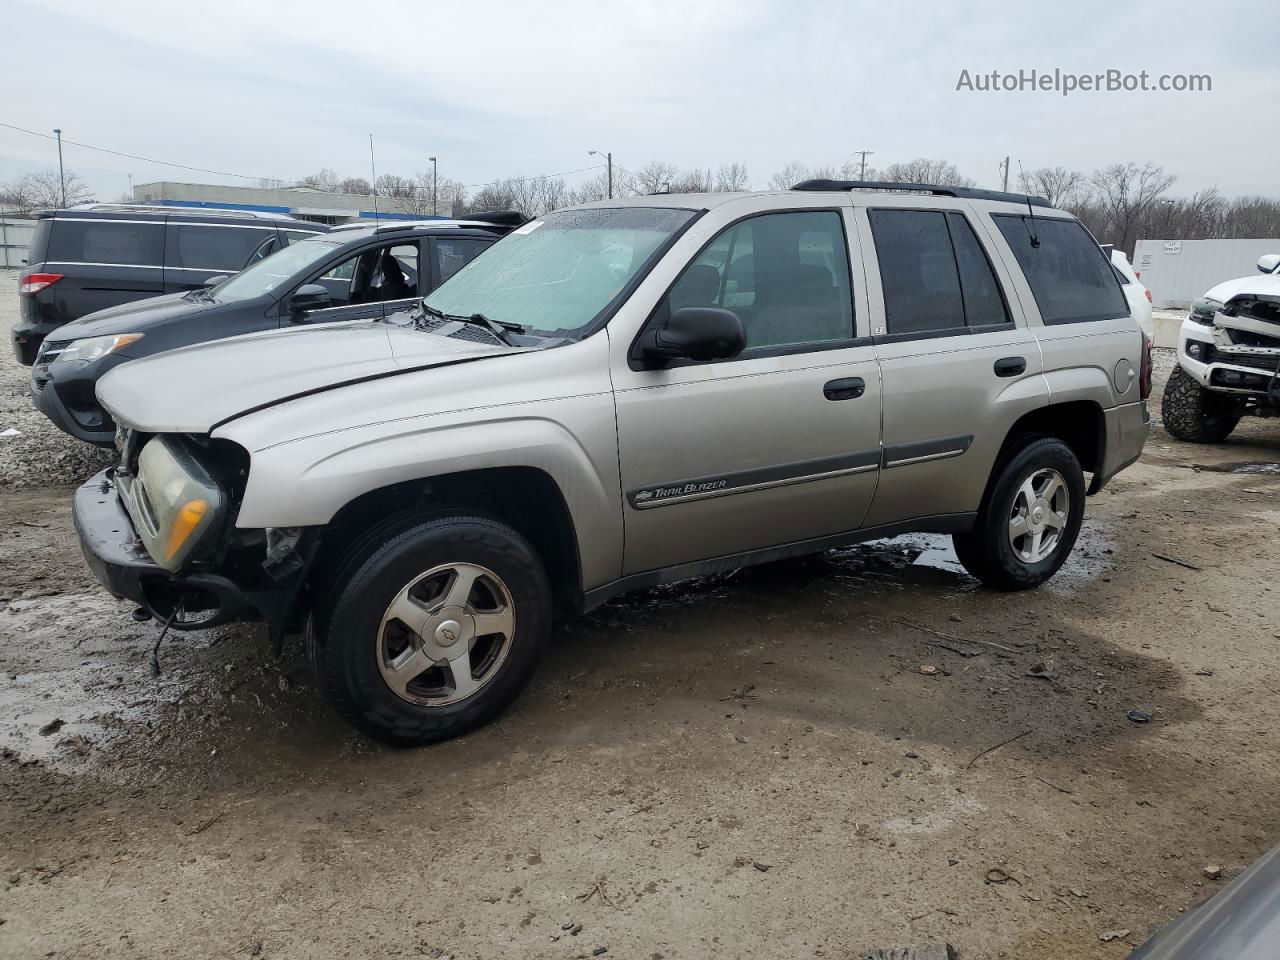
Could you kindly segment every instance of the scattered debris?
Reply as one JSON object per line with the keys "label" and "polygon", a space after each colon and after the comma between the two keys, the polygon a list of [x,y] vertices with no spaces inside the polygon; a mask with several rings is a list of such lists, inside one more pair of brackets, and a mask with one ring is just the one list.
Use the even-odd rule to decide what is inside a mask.
{"label": "scattered debris", "polygon": [[755,869],[760,872],[768,872],[772,867],[772,865],[756,861],[752,864]]}
{"label": "scattered debris", "polygon": [[739,734],[734,737],[735,741],[741,744],[745,744],[749,742],[746,737]]}
{"label": "scattered debris", "polygon": [[734,689],[729,695],[719,698],[720,702],[735,700],[758,699],[758,695],[754,694],[755,684],[744,684],[743,686]]}
{"label": "scattered debris", "polygon": [[15,428],[8,428],[3,431],[0,431],[0,438],[11,438],[21,436],[21,432]]}
{"label": "scattered debris", "polygon": [[1057,676],[1057,669],[1056,662],[1052,660],[1047,660],[1043,661],[1039,661],[1026,670],[1027,676],[1053,681]]}
{"label": "scattered debris", "polygon": [[65,721],[60,718],[57,718],[48,722],[39,728],[38,732],[40,736],[49,736],[59,731],[65,725]]}
{"label": "scattered debris", "polygon": [[199,825],[188,833],[188,836],[193,836],[203,832],[216,823],[223,817],[224,813],[219,812]]}
{"label": "scattered debris", "polygon": [[1033,731],[1029,729],[983,750],[972,758],[966,765],[965,769],[971,768],[978,759],[1032,733]]}
{"label": "scattered debris", "polygon": [[1195,564],[1176,557],[1160,553],[1153,552],[1151,557],[1180,566],[1193,571],[1203,571],[1202,567]]}
{"label": "scattered debris", "polygon": [[920,665],[918,669],[920,674],[928,676],[934,676],[939,672],[938,667],[932,664],[926,663]]}
{"label": "scattered debris", "polygon": [[569,935],[576,937],[583,931],[583,924],[579,923],[571,923],[568,928]]}
{"label": "scattered debris", "polygon": [[1131,709],[1126,713],[1127,718],[1133,723],[1144,724],[1152,721],[1152,714],[1143,710],[1135,709]]}
{"label": "scattered debris", "polygon": [[874,950],[866,955],[865,960],[957,960],[957,954],[954,948],[949,944],[938,944],[934,943],[896,948],[880,949]]}
{"label": "scattered debris", "polygon": [[1064,794],[1072,794],[1074,790],[1059,785],[1037,775],[1035,779],[1047,785]]}
{"label": "scattered debris", "polygon": [[998,867],[994,867],[985,872],[984,879],[987,884],[1003,884],[1011,881],[1021,887],[1021,882],[1003,869]]}
{"label": "scattered debris", "polygon": [[1223,872],[1223,868],[1219,865],[1214,864],[1206,866],[1203,870],[1203,875],[1207,878],[1213,880],[1218,880],[1222,878]]}
{"label": "scattered debris", "polygon": [[608,948],[604,946],[600,946],[595,948],[592,952],[592,956],[600,956],[605,954],[608,952]]}
{"label": "scattered debris", "polygon": [[1122,940],[1130,935],[1131,931],[1127,928],[1105,932],[1099,935],[1099,940],[1104,943],[1118,940]]}
{"label": "scattered debris", "polygon": [[605,888],[606,879],[602,876],[587,893],[577,896],[577,900],[584,903],[589,901],[592,897],[598,895],[600,900],[612,908],[616,906],[609,897]]}
{"label": "scattered debris", "polygon": [[1196,676],[1210,677],[1214,675],[1214,669],[1205,668],[1195,671]]}
{"label": "scattered debris", "polygon": [[[1016,650],[992,641],[959,637],[941,632],[914,622],[903,619],[895,619],[894,622],[951,643],[963,643],[983,645],[1011,654],[1018,654]],[[966,657],[978,656],[977,651],[967,650],[934,641],[924,641]]]}

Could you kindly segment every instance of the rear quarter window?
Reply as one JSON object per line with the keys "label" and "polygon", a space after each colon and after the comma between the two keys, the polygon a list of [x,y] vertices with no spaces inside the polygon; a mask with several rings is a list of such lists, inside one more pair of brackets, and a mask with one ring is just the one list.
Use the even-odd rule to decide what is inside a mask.
{"label": "rear quarter window", "polygon": [[52,219],[43,219],[37,221],[28,246],[27,264],[38,264],[43,262],[47,259],[48,246],[53,224]]}
{"label": "rear quarter window", "polygon": [[167,230],[165,264],[168,268],[202,271],[220,271],[239,272],[266,240],[274,238],[275,232],[272,227],[256,228],[183,223],[170,221]]}
{"label": "rear quarter window", "polygon": [[48,262],[149,266],[161,266],[165,228],[163,222],[73,220],[57,218],[49,237],[47,258]]}
{"label": "rear quarter window", "polygon": [[993,220],[1010,246],[1035,297],[1043,322],[1047,325],[1105,320],[1129,315],[1129,309],[1112,264],[1083,226],[1074,220],[995,214]]}

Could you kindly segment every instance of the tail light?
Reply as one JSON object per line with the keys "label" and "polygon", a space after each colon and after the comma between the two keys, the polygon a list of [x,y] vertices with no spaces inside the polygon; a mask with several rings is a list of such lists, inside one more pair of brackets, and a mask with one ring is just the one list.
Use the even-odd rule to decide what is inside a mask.
{"label": "tail light", "polygon": [[19,294],[28,296],[36,294],[58,283],[65,275],[53,273],[30,273],[19,277]]}
{"label": "tail light", "polygon": [[1139,381],[1141,399],[1145,400],[1149,398],[1152,390],[1153,370],[1152,339],[1142,330],[1142,342],[1141,365]]}
{"label": "tail light", "polygon": [[1144,288],[1144,293],[1149,303],[1153,303],[1152,295],[1150,290]]}

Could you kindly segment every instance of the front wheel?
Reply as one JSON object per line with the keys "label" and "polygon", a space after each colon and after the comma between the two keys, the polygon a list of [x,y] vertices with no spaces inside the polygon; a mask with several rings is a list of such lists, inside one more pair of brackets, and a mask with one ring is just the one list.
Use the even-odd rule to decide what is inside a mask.
{"label": "front wheel", "polygon": [[391,535],[378,534],[351,552],[332,582],[332,604],[317,617],[313,658],[323,687],[348,722],[375,738],[405,747],[457,736],[488,721],[513,700],[533,672],[551,623],[551,592],[543,566],[531,545],[519,533],[492,519],[470,516],[446,516],[417,522]]}
{"label": "front wheel", "polygon": [[1082,522],[1085,499],[1085,487],[1082,469],[1072,450],[1057,438],[1032,439],[1003,459],[997,466],[998,471],[972,531],[952,535],[957,555],[965,569],[991,588],[1008,591],[1027,589],[1047,581],[1056,573],[1072,550]]}
{"label": "front wheel", "polygon": [[1188,442],[1215,443],[1227,439],[1241,420],[1241,413],[1234,399],[1206,389],[1179,366],[1174,369],[1167,382],[1162,396],[1161,415],[1166,430],[1174,437]]}

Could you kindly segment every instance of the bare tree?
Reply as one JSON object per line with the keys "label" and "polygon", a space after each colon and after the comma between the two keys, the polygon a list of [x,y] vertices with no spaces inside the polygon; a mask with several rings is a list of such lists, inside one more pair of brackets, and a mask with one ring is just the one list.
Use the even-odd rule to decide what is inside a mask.
{"label": "bare tree", "polygon": [[[603,172],[581,184],[569,193],[567,200],[568,205],[594,202],[608,198],[609,194],[608,174]],[[618,178],[614,185],[614,197],[626,195],[622,179]]]}
{"label": "bare tree", "polygon": [[339,188],[339,180],[336,173],[332,169],[324,168],[316,173],[306,175],[299,180],[299,185],[324,192],[337,192]]}
{"label": "bare tree", "polygon": [[892,164],[880,171],[877,178],[884,181],[928,184],[944,186],[973,186],[974,182],[961,174],[957,167],[949,161],[918,158],[908,162]]}
{"label": "bare tree", "polygon": [[1142,222],[1147,218],[1152,208],[1174,182],[1177,177],[1165,173],[1161,166],[1148,162],[1142,166],[1129,162],[1110,166],[1094,172],[1091,179],[1101,210],[1107,219],[1108,239],[1131,255]]}
{"label": "bare tree", "polygon": [[673,193],[702,193],[713,192],[713,177],[712,172],[709,168],[705,170],[695,168],[691,170],[681,172],[669,181],[667,189]]}
{"label": "bare tree", "polygon": [[716,172],[714,190],[721,192],[731,192],[742,191],[750,189],[747,167],[743,164],[736,162],[726,164],[721,164]]}
{"label": "bare tree", "polygon": [[807,179],[813,178],[815,174],[808,165],[798,161],[790,161],[782,169],[771,176],[768,187],[773,190],[787,190],[797,183]]}
{"label": "bare tree", "polygon": [[24,215],[40,209],[57,209],[86,201],[92,197],[92,191],[80,176],[72,170],[66,170],[62,177],[57,170],[51,169],[22,175],[0,189],[0,202],[13,207],[15,211]]}
{"label": "bare tree", "polygon": [[1054,207],[1061,207],[1077,202],[1088,186],[1088,181],[1082,173],[1059,166],[1041,168],[1027,172],[1019,173],[1018,181],[1020,188],[1024,193],[1042,196]]}
{"label": "bare tree", "polygon": [[652,161],[641,168],[632,175],[630,186],[635,193],[642,195],[648,195],[667,191],[678,176],[678,170],[674,165],[661,161]]}
{"label": "bare tree", "polygon": [[372,188],[368,180],[362,177],[347,177],[337,182],[337,192],[348,194],[368,196],[372,194]]}

